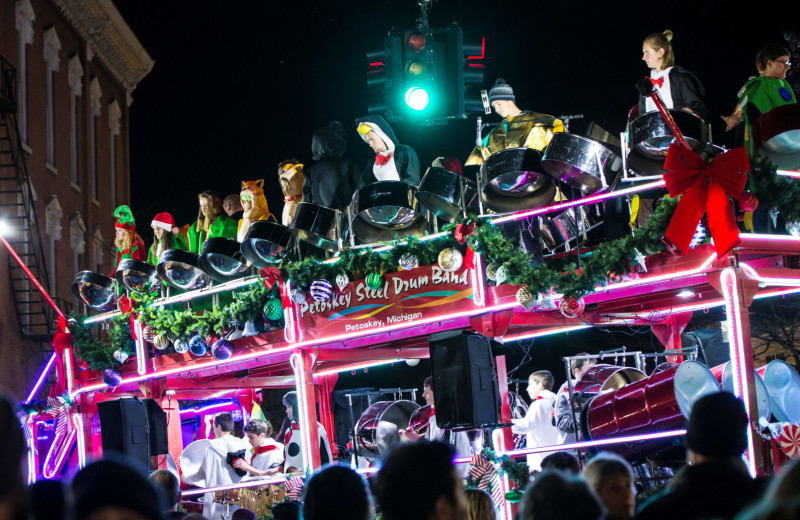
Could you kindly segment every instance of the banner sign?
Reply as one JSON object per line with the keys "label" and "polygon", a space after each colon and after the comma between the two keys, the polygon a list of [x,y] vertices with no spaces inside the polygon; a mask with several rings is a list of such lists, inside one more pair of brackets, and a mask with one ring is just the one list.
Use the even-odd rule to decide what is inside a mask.
{"label": "banner sign", "polygon": [[383,285],[376,289],[369,288],[364,280],[352,281],[343,290],[335,289],[332,298],[326,301],[315,301],[309,294],[305,303],[295,306],[300,331],[304,339],[323,339],[327,337],[375,331],[388,326],[409,325],[422,321],[428,322],[454,314],[477,310],[472,300],[473,290],[470,279],[470,269],[462,268],[454,272],[446,272],[436,264],[384,275]]}

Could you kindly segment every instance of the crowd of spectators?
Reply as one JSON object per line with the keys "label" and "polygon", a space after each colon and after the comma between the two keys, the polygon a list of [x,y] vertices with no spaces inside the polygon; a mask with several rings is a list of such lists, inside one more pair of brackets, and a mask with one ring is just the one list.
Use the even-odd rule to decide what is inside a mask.
{"label": "crowd of spectators", "polygon": [[[532,475],[519,508],[519,520],[610,520],[674,518],[682,520],[705,519],[763,520],[797,518],[800,511],[800,461],[791,462],[775,478],[751,478],[741,456],[747,445],[747,421],[743,403],[732,395],[722,392],[701,398],[694,406],[687,428],[686,443],[689,464],[681,468],[663,490],[638,504],[631,465],[623,458],[610,452],[596,453],[581,471],[578,459],[572,453],[556,452],[542,460],[542,471]],[[296,519],[317,520],[369,520],[380,514],[382,520],[430,519],[437,520],[491,520],[499,516],[487,492],[465,488],[452,462],[454,452],[450,446],[435,441],[399,445],[386,456],[379,471],[369,482],[347,465],[327,465],[307,478],[301,502],[284,501],[273,506],[269,514],[276,520]],[[65,481],[43,480],[27,487],[22,470],[25,447],[21,426],[8,400],[0,395],[0,520],[127,520],[200,519],[204,517],[179,511],[180,485],[176,474],[161,469],[148,475],[112,455],[90,463]],[[248,509],[237,509],[225,520],[263,520]]]}

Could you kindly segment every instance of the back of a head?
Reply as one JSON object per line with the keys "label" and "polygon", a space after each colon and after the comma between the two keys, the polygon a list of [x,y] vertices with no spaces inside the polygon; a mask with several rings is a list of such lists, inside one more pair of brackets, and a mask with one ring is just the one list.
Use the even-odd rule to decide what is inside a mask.
{"label": "back of a head", "polygon": [[245,508],[242,508],[235,510],[231,516],[231,520],[257,520],[257,516],[252,510]]}
{"label": "back of a head", "polygon": [[0,506],[6,505],[6,511],[13,510],[13,514],[24,515],[25,501],[25,492],[21,469],[21,462],[25,448],[22,427],[14,412],[11,402],[4,394],[0,393]]}
{"label": "back of a head", "polygon": [[369,494],[364,481],[361,476],[349,467],[342,465],[330,465],[323,468],[311,476],[305,487],[304,491],[302,511],[304,520],[365,520],[371,517],[372,510]]}
{"label": "back of a head", "polygon": [[414,444],[404,444],[391,451],[385,459],[376,481],[375,496],[381,511],[383,520],[405,520],[409,518],[427,518],[434,509],[439,497],[443,497],[452,504],[456,503],[455,493],[457,488],[455,467],[452,462],[453,453],[449,446],[439,442],[419,442]]}
{"label": "back of a head", "polygon": [[598,492],[602,483],[611,477],[618,474],[623,474],[628,476],[633,481],[634,477],[632,468],[628,462],[623,458],[616,454],[611,452],[600,452],[591,459],[587,465],[583,469],[582,476],[595,491]]}
{"label": "back of a head", "polygon": [[467,489],[464,491],[467,501],[467,520],[495,520],[496,516],[494,510],[494,505],[490,496],[485,491],[478,489]]}
{"label": "back of a head", "polygon": [[528,488],[523,499],[521,509],[521,520],[598,520],[603,518],[604,510],[599,499],[586,482],[577,477],[571,477],[559,471],[548,470],[539,475]]}
{"label": "back of a head", "polygon": [[559,470],[569,474],[576,475],[581,472],[579,462],[576,456],[569,452],[563,451],[558,451],[550,454],[543,459],[541,463],[542,470],[552,469]]}
{"label": "back of a head", "polygon": [[149,520],[158,520],[162,518],[161,513],[164,509],[161,495],[140,472],[125,463],[116,460],[106,459],[91,463],[74,475],[68,495],[69,515],[70,520],[83,520],[106,508],[117,508],[135,512]]}
{"label": "back of a head", "polygon": [[747,447],[747,429],[748,421],[743,402],[728,392],[718,392],[702,397],[693,405],[687,427],[686,442],[689,449],[694,452],[712,458],[739,457]]}
{"label": "back of a head", "polygon": [[155,489],[161,489],[163,492],[167,502],[166,509],[170,509],[176,506],[180,498],[180,484],[177,476],[169,470],[159,469],[150,474],[148,479]]}
{"label": "back of a head", "polygon": [[271,512],[273,516],[273,520],[299,520],[300,514],[300,504],[295,501],[287,501],[279,503],[272,507]]}
{"label": "back of a head", "polygon": [[65,510],[64,484],[59,480],[45,480],[38,480],[29,487],[29,518],[32,520],[58,520],[64,517]]}
{"label": "back of a head", "polygon": [[228,412],[224,412],[217,414],[214,418],[214,424],[220,427],[223,432],[232,432],[234,428],[234,421],[232,415]]}

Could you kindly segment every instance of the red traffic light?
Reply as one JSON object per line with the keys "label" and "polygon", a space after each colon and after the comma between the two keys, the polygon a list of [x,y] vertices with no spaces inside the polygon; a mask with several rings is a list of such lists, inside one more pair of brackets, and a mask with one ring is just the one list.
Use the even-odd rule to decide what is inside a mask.
{"label": "red traffic light", "polygon": [[427,45],[427,35],[423,33],[414,31],[408,34],[406,38],[406,45],[409,50],[416,53],[420,53],[424,51]]}

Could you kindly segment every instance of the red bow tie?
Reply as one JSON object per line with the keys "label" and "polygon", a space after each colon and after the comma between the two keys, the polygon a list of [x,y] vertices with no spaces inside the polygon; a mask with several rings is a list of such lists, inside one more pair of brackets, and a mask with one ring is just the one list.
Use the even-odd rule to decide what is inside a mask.
{"label": "red bow tie", "polygon": [[654,86],[655,87],[660,89],[663,85],[664,81],[664,77],[663,76],[658,78],[652,78],[651,76],[650,80]]}
{"label": "red bow tie", "polygon": [[392,155],[390,152],[388,155],[386,155],[376,154],[376,157],[375,162],[380,166],[384,165],[388,163]]}

